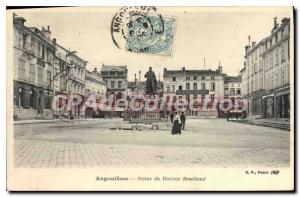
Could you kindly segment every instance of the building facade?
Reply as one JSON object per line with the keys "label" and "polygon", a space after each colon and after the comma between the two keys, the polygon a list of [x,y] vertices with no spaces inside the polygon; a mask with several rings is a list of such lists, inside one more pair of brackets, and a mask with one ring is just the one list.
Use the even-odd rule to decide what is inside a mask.
{"label": "building facade", "polygon": [[225,76],[224,79],[224,97],[225,99],[238,98],[242,98],[242,79],[240,75],[238,76]]}
{"label": "building facade", "polygon": [[119,95],[123,93],[127,90],[128,85],[128,81],[127,76],[128,75],[127,66],[120,66],[106,65],[102,64],[102,67],[100,73],[104,81],[105,79],[107,86],[107,94],[110,95],[110,94]]}
{"label": "building facade", "polygon": [[257,44],[254,41],[250,46],[250,36],[249,39],[249,44],[245,48],[245,69],[243,78],[245,79],[244,83],[245,85],[243,95],[248,101],[247,106],[247,111],[250,116],[260,116],[262,112],[262,97],[264,90],[264,61],[263,54],[265,49],[265,45],[266,39],[264,39]]}
{"label": "building facade", "polygon": [[[97,68],[96,68],[92,71],[86,70],[85,85],[85,101],[89,100],[91,101],[95,101],[98,106],[100,105],[100,102],[102,98],[106,96],[106,90],[107,92],[106,83],[102,78],[100,74],[97,70]],[[96,109],[90,106],[86,106],[85,113],[85,117],[94,117],[92,118],[100,117],[104,117],[104,113],[101,113],[99,107]]]}
{"label": "building facade", "polygon": [[274,20],[274,27],[272,30],[271,34],[268,38],[265,45],[265,51],[263,54],[265,62],[265,89],[266,91],[262,98],[263,98],[263,107],[264,111],[263,116],[267,118],[290,118],[290,76],[289,72],[290,70],[290,53],[289,49],[290,43],[290,19],[286,18],[282,18],[280,26],[277,22],[276,17]]}
{"label": "building facade", "polygon": [[106,95],[107,88],[106,87],[106,83],[102,78],[100,74],[97,70],[97,68],[96,68],[92,71],[86,70],[85,87],[85,95],[93,94],[98,95]]}
{"label": "building facade", "polygon": [[[209,102],[211,106],[215,99],[215,98],[222,99],[224,98],[224,75],[222,72],[222,67],[220,66],[216,71],[210,70],[188,70],[184,67],[180,70],[172,70],[164,69],[163,80],[163,93],[166,95],[176,96],[179,100],[183,95],[188,99],[188,103],[191,96],[194,99],[201,97],[201,102],[202,104],[206,98]],[[187,109],[187,114],[198,115],[199,111],[190,111],[190,109]]]}
{"label": "building facade", "polygon": [[116,107],[116,101],[120,99],[127,99],[128,89],[128,78],[127,80],[128,73],[127,66],[122,66],[106,65],[102,64],[102,68],[101,69],[100,74],[105,82],[106,80],[107,93],[106,93],[108,98],[111,99],[111,107],[106,114],[107,116],[112,117],[123,117],[123,113],[126,109],[124,105],[124,107]]}
{"label": "building facade", "polygon": [[[83,96],[85,92],[85,69],[87,61],[84,60],[75,54],[75,52],[71,52],[58,44],[55,38],[51,39],[51,31],[49,26],[46,28],[42,26],[41,30],[35,27],[27,27],[25,24],[26,20],[25,19],[14,14],[13,21],[13,49],[14,81],[14,119],[33,119],[39,116],[43,116],[43,118],[53,118],[56,113],[60,115],[67,113],[72,116],[75,115],[79,116],[79,109],[73,110],[69,112],[52,110],[52,101],[55,95],[64,94],[68,97],[75,94]],[[68,101],[68,98],[64,101],[60,101],[61,104]]]}
{"label": "building facade", "polygon": [[68,81],[68,70],[70,67],[70,60],[67,54],[68,54],[68,50],[67,50],[63,47],[57,44],[55,39],[55,44],[56,48],[55,57],[54,72],[55,70],[54,81],[54,87],[55,95],[60,94],[68,94],[68,85],[67,87]]}
{"label": "building facade", "polygon": [[50,27],[39,30],[36,28],[32,28],[25,26],[26,19],[14,15],[13,22],[13,42],[14,86],[14,119],[31,119],[40,114],[47,114],[51,108],[51,101],[53,94],[53,87],[50,85],[54,70],[54,58],[55,48],[51,39],[51,34]]}
{"label": "building facade", "polygon": [[[87,61],[86,61],[74,53],[70,52],[69,51],[68,56],[70,60],[70,69],[68,69],[68,85],[67,83],[68,91],[68,95],[71,95],[76,96],[73,98],[73,102],[78,103],[76,106],[71,109],[71,116],[77,118],[84,118],[85,114],[85,111],[80,110],[84,104],[85,96],[85,78]],[[79,103],[79,98],[75,98],[80,97],[82,102]]]}
{"label": "building facade", "polygon": [[289,96],[290,92],[289,75],[289,65],[290,67],[289,58],[290,58],[289,51],[289,42],[290,20],[287,18],[283,18],[280,25],[277,23],[277,19],[274,17],[274,26],[271,32],[271,35],[265,38],[258,43],[252,42],[252,46],[250,46],[250,37],[249,40],[249,44],[245,48],[245,62],[244,67],[241,71],[243,88],[243,97],[248,99],[247,110],[249,117],[276,118],[289,118],[289,110],[290,100]]}

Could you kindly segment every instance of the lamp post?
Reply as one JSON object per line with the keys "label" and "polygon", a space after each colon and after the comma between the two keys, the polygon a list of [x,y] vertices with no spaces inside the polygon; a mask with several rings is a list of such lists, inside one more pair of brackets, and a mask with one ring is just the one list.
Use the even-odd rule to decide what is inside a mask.
{"label": "lamp post", "polygon": [[[54,77],[50,78],[48,89],[48,95],[50,92],[50,87],[52,86],[53,95],[52,96],[52,103],[53,101],[55,96],[54,85],[54,80],[55,80],[57,76],[66,71],[67,73],[66,72],[66,77],[68,78],[69,72],[72,69],[77,67],[78,66],[73,66],[73,61],[70,61],[70,65],[72,66],[68,67],[68,65],[66,68],[55,74],[54,73],[54,66],[55,62],[54,61],[55,57],[53,57],[53,76]],[[67,59],[69,56],[77,53],[77,51],[70,51],[65,55],[66,57]],[[67,92],[68,90],[68,79],[67,80]],[[53,118],[54,116],[54,111],[52,108],[53,114]]]}

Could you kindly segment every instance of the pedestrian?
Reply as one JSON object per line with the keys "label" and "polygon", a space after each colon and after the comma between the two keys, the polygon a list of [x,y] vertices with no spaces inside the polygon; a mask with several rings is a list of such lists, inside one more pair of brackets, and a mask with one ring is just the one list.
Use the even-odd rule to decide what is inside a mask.
{"label": "pedestrian", "polygon": [[170,115],[170,120],[173,125],[173,123],[174,115],[172,111]]}
{"label": "pedestrian", "polygon": [[185,128],[186,117],[183,111],[180,117],[181,123],[182,128],[181,126],[182,130],[186,129]]}
{"label": "pedestrian", "polygon": [[229,110],[227,110],[227,120],[228,122],[231,115]]}
{"label": "pedestrian", "polygon": [[177,134],[181,134],[181,123],[179,114],[177,112],[173,112],[175,113],[173,126],[172,129],[171,133],[172,135]]}

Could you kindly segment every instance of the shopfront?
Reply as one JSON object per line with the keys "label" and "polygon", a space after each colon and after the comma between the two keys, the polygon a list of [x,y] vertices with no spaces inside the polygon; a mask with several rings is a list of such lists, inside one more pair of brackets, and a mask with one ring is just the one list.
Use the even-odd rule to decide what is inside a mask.
{"label": "shopfront", "polygon": [[276,93],[275,99],[276,105],[275,109],[276,109],[275,113],[275,117],[278,118],[290,118],[290,89],[289,87],[285,87],[287,88],[277,90]]}
{"label": "shopfront", "polygon": [[263,117],[266,118],[274,118],[274,94],[267,94],[269,95],[262,96],[263,104],[263,112],[264,110]]}

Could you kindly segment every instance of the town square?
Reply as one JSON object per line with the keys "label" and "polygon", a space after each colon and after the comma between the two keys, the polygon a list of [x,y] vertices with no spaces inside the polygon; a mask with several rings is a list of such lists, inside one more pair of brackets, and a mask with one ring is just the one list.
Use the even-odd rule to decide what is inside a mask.
{"label": "town square", "polygon": [[178,167],[182,166],[186,167],[205,166],[226,168],[239,167],[262,167],[275,169],[279,167],[289,167],[290,154],[289,143],[290,139],[288,131],[266,127],[232,122],[228,122],[223,119],[188,119],[186,128],[181,135],[175,135],[171,136],[169,129],[154,130],[150,129],[138,130],[132,130],[130,124],[126,123],[121,119],[115,119],[111,120],[107,119],[83,120],[74,123],[64,122],[43,123],[27,124],[25,122],[15,125],[14,142],[14,160],[16,168],[87,168],[110,167]]}

